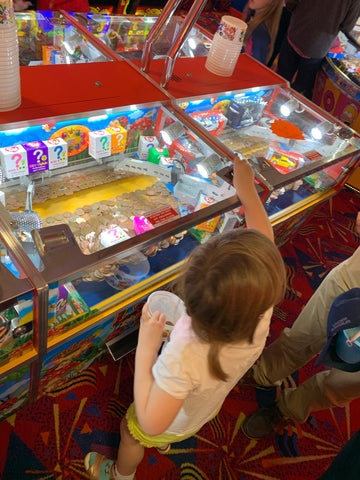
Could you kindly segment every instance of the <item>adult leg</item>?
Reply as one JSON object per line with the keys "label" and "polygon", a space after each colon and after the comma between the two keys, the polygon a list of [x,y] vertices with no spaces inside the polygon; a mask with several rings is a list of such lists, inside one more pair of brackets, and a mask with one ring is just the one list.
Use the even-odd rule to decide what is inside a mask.
{"label": "adult leg", "polygon": [[291,13],[284,5],[281,16],[277,35],[275,39],[273,51],[272,55],[267,65],[270,68],[274,62],[280,51],[281,46],[285,37],[286,37],[287,32],[291,17]]}
{"label": "adult leg", "polygon": [[331,306],[335,298],[342,293],[354,287],[360,287],[360,246],[351,257],[340,264],[332,270],[328,274],[303,309],[291,328],[284,329],[276,341],[269,345],[263,352],[257,363],[253,368],[254,379],[259,385],[270,386],[275,384],[303,366],[321,351],[326,342],[327,317]]}
{"label": "adult leg", "polygon": [[[327,318],[331,305],[336,297],[343,292],[360,285],[360,246],[351,257],[333,269],[318,288],[294,323],[293,327],[282,332],[278,340],[266,348],[257,364],[253,368],[253,375],[255,382],[265,385],[270,385],[285,377],[302,366],[321,350],[326,341],[326,332]],[[273,435],[278,428],[284,426],[284,419],[296,420],[301,423],[306,420],[310,412],[336,406],[344,406],[352,400],[360,397],[360,372],[353,373],[333,369],[315,374],[298,387],[291,389],[287,388],[282,390],[276,405],[262,408],[247,417],[241,427],[244,434],[251,438],[261,438]]]}
{"label": "adult leg", "polygon": [[283,77],[290,82],[291,82],[298,68],[299,62],[301,58],[291,46],[288,41],[286,36],[282,43],[279,54],[277,70],[277,73]]}
{"label": "adult leg", "polygon": [[297,74],[292,87],[297,91],[306,97],[311,100],[312,98],[312,94],[317,72],[318,72],[323,58],[302,58],[300,57]]}
{"label": "adult leg", "polygon": [[283,416],[297,421],[301,423],[305,422],[311,412],[313,412],[337,406],[342,407],[350,403],[353,399],[360,398],[360,372],[346,372],[334,369],[323,371],[318,373],[308,379],[296,388],[287,388],[283,390],[277,403],[277,406]]}

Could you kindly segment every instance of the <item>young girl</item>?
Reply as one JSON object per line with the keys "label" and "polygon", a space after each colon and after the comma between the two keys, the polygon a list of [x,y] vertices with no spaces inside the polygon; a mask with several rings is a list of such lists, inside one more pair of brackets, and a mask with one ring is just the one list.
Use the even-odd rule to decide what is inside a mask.
{"label": "young girl", "polygon": [[116,463],[93,451],[85,457],[85,467],[92,480],[133,480],[136,469],[144,455],[144,447],[156,447],[162,453],[167,452],[171,443],[181,441],[193,435],[207,422],[216,416],[229,392],[259,356],[264,348],[274,305],[282,299],[286,283],[285,270],[281,256],[273,241],[273,231],[264,208],[255,189],[253,171],[246,161],[236,159],[234,165],[234,185],[244,208],[248,229],[239,228],[217,235],[194,250],[187,261],[180,283],[183,298],[187,313],[178,320],[165,347],[157,357],[167,316],[156,311],[149,317],[147,303],[143,308],[135,361],[134,388],[134,401],[121,422],[121,439]]}
{"label": "young girl", "polygon": [[244,51],[266,65],[272,54],[276,37],[278,32],[279,24],[283,6],[283,0],[249,0],[244,11],[248,25],[244,41]]}

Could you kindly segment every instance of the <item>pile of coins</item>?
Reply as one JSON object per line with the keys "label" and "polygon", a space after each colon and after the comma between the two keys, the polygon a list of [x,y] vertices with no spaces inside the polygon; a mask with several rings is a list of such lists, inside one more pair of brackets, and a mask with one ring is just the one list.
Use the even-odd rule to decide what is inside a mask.
{"label": "pile of coins", "polygon": [[[178,213],[178,205],[176,200],[164,184],[157,181],[153,186],[120,195],[88,205],[79,206],[74,212],[67,211],[63,213],[48,217],[43,222],[43,227],[61,223],[67,223],[84,254],[91,254],[104,248],[100,240],[101,233],[115,227],[119,226],[131,237],[136,235],[133,226],[133,216],[140,216],[163,205],[170,206]],[[82,280],[91,281],[102,281],[106,276],[110,276],[123,264],[137,260],[128,255],[126,258],[104,266],[84,276]],[[171,244],[176,244],[183,238],[183,234],[179,234],[157,244],[148,247],[142,252],[147,256],[153,256],[160,250],[166,248]]]}
{"label": "pile of coins", "polygon": [[[45,184],[35,184],[35,193],[33,199],[33,204],[41,204],[49,200],[59,198],[63,196],[70,196],[77,192],[87,189],[106,184],[125,178],[136,176],[136,174],[114,169],[101,166],[101,170],[97,167],[84,173],[73,173],[52,178],[48,178]],[[25,207],[27,191],[27,187],[17,188],[5,189],[6,197],[6,205],[9,211],[19,210]]]}
{"label": "pile of coins", "polygon": [[[43,219],[43,227],[64,223],[68,224],[82,252],[87,255],[103,249],[104,247],[101,243],[101,233],[119,226],[131,237],[136,235],[133,225],[133,217],[145,215],[162,206],[171,207],[179,214],[179,204],[168,188],[160,180],[143,190],[139,189],[86,205],[80,205],[73,211],[65,211]],[[134,187],[136,187],[136,178],[138,174],[107,168],[102,164],[100,168],[87,169],[86,173],[73,173],[51,178],[46,184],[36,185],[33,201],[36,212],[36,206],[49,200],[69,195],[101,185],[113,183],[120,179],[134,177]],[[123,264],[139,262],[139,255],[129,255],[124,258],[105,264],[94,271],[88,272],[83,276],[82,280],[89,281],[101,281],[110,276]],[[19,189],[11,188],[6,189],[6,204],[9,211],[23,209],[26,201],[26,187],[20,187]],[[184,238],[184,233],[169,236],[166,240],[146,247],[142,252],[145,256],[154,256],[158,251],[180,242]]]}

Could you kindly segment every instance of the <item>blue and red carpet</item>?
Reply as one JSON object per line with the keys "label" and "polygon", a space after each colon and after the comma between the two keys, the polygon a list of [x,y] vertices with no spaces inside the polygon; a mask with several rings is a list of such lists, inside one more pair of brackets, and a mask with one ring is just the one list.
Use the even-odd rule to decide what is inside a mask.
{"label": "blue and red carpet", "polygon": [[[161,455],[154,449],[147,450],[143,461],[138,469],[137,478],[149,480],[311,480],[319,477],[353,433],[360,428],[360,399],[351,403],[348,407],[330,409],[314,413],[305,424],[292,426],[274,437],[257,441],[248,439],[241,433],[240,426],[246,416],[256,410],[258,405],[272,402],[277,391],[256,393],[252,387],[237,387],[232,391],[215,420],[204,426],[197,435],[181,443],[173,444],[169,454]],[[119,422],[132,399],[134,355],[130,354],[117,363],[107,356],[65,384],[55,393],[42,397],[33,405],[24,408],[0,423],[1,438],[0,447],[0,477],[4,480],[80,480],[87,478],[83,468],[83,459],[88,451],[95,450],[115,458],[119,439]],[[269,342],[276,338],[283,328],[293,323],[301,309],[328,271],[350,255],[359,244],[360,239],[354,231],[356,214],[360,209],[360,197],[345,189],[334,198],[323,204],[311,220],[297,234],[295,238],[281,249],[288,271],[288,288],[285,299],[276,309],[272,324]],[[292,383],[301,382],[316,371],[312,362],[286,381]]]}

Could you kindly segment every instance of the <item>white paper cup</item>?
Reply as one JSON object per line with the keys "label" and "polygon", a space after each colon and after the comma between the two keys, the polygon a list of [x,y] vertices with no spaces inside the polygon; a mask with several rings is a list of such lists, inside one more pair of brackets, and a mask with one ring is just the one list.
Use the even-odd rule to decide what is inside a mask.
{"label": "white paper cup", "polygon": [[163,339],[166,340],[170,334],[174,327],[178,319],[186,313],[185,305],[181,299],[176,295],[170,292],[166,291],[159,290],[152,293],[147,299],[149,316],[151,317],[154,312],[157,311],[166,315],[167,320],[165,326],[163,335]]}
{"label": "white paper cup", "polygon": [[246,22],[236,17],[226,15],[221,18],[219,26],[215,35],[217,35],[224,40],[228,42],[242,46],[247,26]]}

